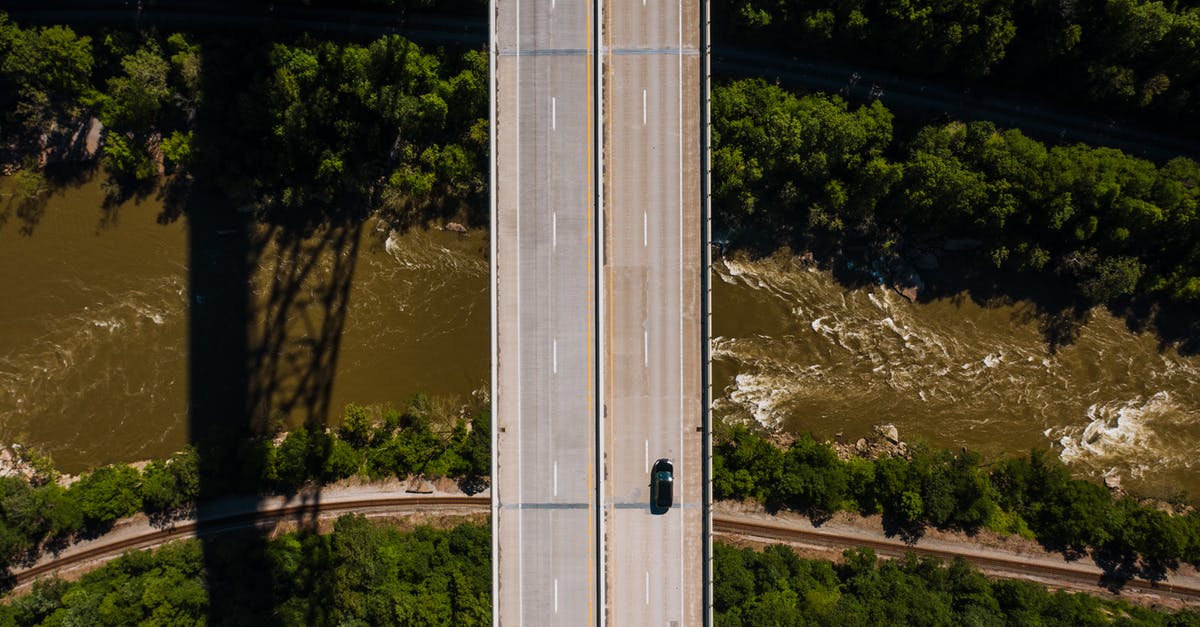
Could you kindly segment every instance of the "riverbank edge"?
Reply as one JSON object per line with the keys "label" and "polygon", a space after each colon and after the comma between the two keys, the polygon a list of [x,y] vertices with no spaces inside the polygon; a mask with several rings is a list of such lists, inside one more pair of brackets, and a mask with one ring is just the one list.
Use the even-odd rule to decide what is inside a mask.
{"label": "riverbank edge", "polygon": [[[1105,575],[1116,582],[1133,577],[1162,581],[1182,567],[1200,567],[1200,511],[1193,503],[1171,503],[1126,493],[1117,485],[1100,486],[1084,479],[1072,478],[1060,460],[1039,455],[1037,449],[1022,457],[1007,455],[983,463],[980,455],[968,450],[933,449],[920,442],[913,446],[901,440],[893,424],[876,425],[874,434],[851,445],[816,439],[810,435],[725,424],[714,432],[714,500],[749,503],[775,515],[788,513],[807,517],[815,526],[847,513],[876,521],[889,537],[896,536],[913,545],[930,533],[959,533],[971,538],[983,532],[1040,546],[1043,551],[1059,553],[1068,559],[1090,559],[1105,564]],[[1042,496],[1062,518],[1050,520],[1057,535],[1036,531],[1046,522],[1027,517],[1043,503],[1026,504],[1023,512],[1001,502],[996,476],[1021,465],[1040,469],[1059,484],[1056,494]],[[1148,536],[1172,534],[1171,540],[1150,537],[1150,551],[1124,537],[1111,537],[1099,544],[1063,531],[1078,528],[1080,517],[1106,517],[1116,515],[1132,538],[1139,531]],[[953,491],[954,516],[940,523],[922,516],[922,494],[940,482],[966,482],[968,496]],[[876,461],[888,463],[890,489],[898,494],[887,496],[876,492]],[[730,467],[740,446],[747,446],[755,469]],[[767,495],[761,484],[799,486],[788,498],[782,487]],[[801,473],[788,466],[794,448],[803,467]],[[964,525],[959,514],[968,510],[974,512],[974,524]],[[779,456],[763,460],[764,446]],[[924,468],[916,468],[914,452],[922,456]],[[1166,549],[1153,542],[1179,542]],[[906,509],[915,502],[916,514]]]}

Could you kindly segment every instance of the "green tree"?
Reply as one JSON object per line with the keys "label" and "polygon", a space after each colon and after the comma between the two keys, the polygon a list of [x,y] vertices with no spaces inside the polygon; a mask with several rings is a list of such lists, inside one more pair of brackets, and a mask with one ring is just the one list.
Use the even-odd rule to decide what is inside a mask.
{"label": "green tree", "polygon": [[94,61],[90,37],[78,36],[68,27],[62,26],[22,29],[9,21],[6,15],[0,14],[0,73],[13,87],[7,98],[0,96],[8,111],[12,111],[18,124],[25,133],[41,132],[53,121],[62,126],[70,126],[70,120],[80,114],[81,107],[92,92],[91,77]]}
{"label": "green tree", "polygon": [[141,478],[137,470],[124,465],[101,467],[85,475],[71,486],[68,491],[79,504],[85,524],[89,526],[101,526],[112,522],[119,518],[131,515],[141,509],[142,501],[139,491]]}

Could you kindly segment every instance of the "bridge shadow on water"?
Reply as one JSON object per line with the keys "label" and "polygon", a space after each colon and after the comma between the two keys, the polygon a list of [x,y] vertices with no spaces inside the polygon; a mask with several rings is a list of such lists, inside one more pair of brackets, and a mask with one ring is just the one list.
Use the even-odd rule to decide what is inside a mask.
{"label": "bridge shadow on water", "polygon": [[[226,40],[205,41],[205,63],[220,70],[202,73],[205,97],[196,118],[194,175],[163,190],[167,201],[162,220],[186,219],[188,234],[189,281],[188,382],[190,441],[198,451],[200,482],[197,516],[210,596],[208,625],[278,623],[275,596],[278,575],[268,555],[269,528],[249,526],[229,532],[232,504],[261,504],[267,492],[277,489],[272,476],[273,451],[268,439],[280,430],[298,427],[325,429],[363,221],[362,215],[336,214],[323,207],[276,217],[248,202],[237,186],[247,180],[270,178],[253,156],[270,127],[265,124],[263,94],[253,87],[260,83],[269,41],[240,41],[235,47]],[[290,496],[302,505],[291,522],[299,529],[316,530],[321,489],[306,485]],[[311,608],[322,608],[320,581],[303,581],[298,586],[311,592]],[[288,585],[294,591],[297,583],[293,574]]]}

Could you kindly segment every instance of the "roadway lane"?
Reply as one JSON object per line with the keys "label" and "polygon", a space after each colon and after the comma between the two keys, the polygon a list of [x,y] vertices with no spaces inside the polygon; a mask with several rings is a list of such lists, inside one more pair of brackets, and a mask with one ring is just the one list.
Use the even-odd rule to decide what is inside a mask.
{"label": "roadway lane", "polygon": [[495,3],[495,196],[495,363],[496,453],[494,516],[497,620],[504,625],[582,624],[597,613],[595,498],[594,305],[592,152],[591,53],[591,5],[585,0],[507,0]]}
{"label": "roadway lane", "polygon": [[[605,4],[606,36],[604,114],[605,282],[605,401],[607,409],[604,433],[607,468],[605,489],[607,617],[612,625],[701,625],[704,617],[703,442],[702,370],[701,275],[704,270],[700,204],[700,8],[697,0],[611,0]],[[649,500],[649,468],[657,458],[671,458],[675,471],[676,504],[666,514],[652,515]]]}

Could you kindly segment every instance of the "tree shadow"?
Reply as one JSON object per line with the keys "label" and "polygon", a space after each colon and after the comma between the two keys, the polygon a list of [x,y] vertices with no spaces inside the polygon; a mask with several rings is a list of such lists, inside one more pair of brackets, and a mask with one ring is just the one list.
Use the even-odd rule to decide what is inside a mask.
{"label": "tree shadow", "polygon": [[914,545],[924,537],[925,531],[925,525],[920,522],[892,513],[885,512],[882,518],[882,523],[885,535],[887,538],[898,537],[906,544]]}
{"label": "tree shadow", "polygon": [[1116,593],[1120,592],[1130,580],[1137,578],[1152,582],[1165,581],[1169,571],[1179,567],[1178,561],[1140,558],[1134,553],[1115,546],[1106,546],[1093,550],[1092,556],[1095,563],[1103,572],[1099,583],[1111,592]]}
{"label": "tree shadow", "polygon": [[[897,245],[898,250],[885,252],[864,239],[813,236],[810,232],[758,229],[737,231],[729,243],[736,250],[753,258],[768,257],[781,251],[799,251],[809,263],[829,271],[838,284],[848,290],[882,286],[898,290],[907,281],[921,284],[914,300],[919,304],[945,300],[959,305],[970,302],[982,308],[1016,307],[1011,320],[1017,324],[1035,324],[1049,353],[1054,353],[1077,342],[1096,305],[1079,296],[1077,286],[1067,277],[1050,272],[1023,272],[996,269],[978,259],[978,250],[947,251],[938,249],[936,268],[920,268],[922,257],[928,254],[925,246],[912,243]],[[1160,352],[1175,351],[1184,356],[1200,355],[1200,307],[1146,298],[1138,299],[1122,298],[1101,304],[1114,316],[1125,321],[1126,327],[1133,333],[1154,333]]]}

